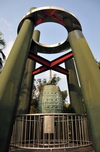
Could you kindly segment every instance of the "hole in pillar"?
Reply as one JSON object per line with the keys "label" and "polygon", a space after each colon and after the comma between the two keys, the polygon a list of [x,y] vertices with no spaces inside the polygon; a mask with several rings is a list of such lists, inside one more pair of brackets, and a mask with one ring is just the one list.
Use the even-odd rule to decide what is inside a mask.
{"label": "hole in pillar", "polygon": [[47,22],[49,23],[45,22],[47,23],[43,23],[35,27],[35,30],[39,30],[40,32],[40,38],[39,42],[40,44],[48,46],[49,45],[50,47],[50,45],[52,46],[53,44],[53,47],[59,44],[64,42],[67,38],[68,37],[68,33],[65,27],[61,25],[62,24]]}

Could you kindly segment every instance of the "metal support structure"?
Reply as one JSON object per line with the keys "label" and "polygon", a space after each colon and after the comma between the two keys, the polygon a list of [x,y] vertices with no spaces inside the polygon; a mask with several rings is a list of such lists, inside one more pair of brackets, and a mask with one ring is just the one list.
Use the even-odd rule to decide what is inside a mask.
{"label": "metal support structure", "polygon": [[68,83],[68,87],[69,91],[70,99],[71,106],[73,110],[73,112],[77,113],[84,114],[83,104],[82,103],[82,99],[80,95],[80,90],[78,81],[75,67],[74,62],[74,61],[75,60],[71,59],[65,62],[65,66],[68,71],[69,74],[67,76]]}
{"label": "metal support structure", "polygon": [[[2,72],[0,75],[0,152],[7,152],[9,148],[10,139],[12,130],[13,123],[15,119],[15,115],[17,110],[20,91],[20,88],[25,70],[26,62],[28,57],[35,61],[41,62],[43,66],[33,71],[33,75],[34,75],[49,69],[52,69],[67,75],[68,73],[67,69],[62,68],[58,65],[63,62],[66,62],[66,60],[70,59],[74,56],[76,64],[81,85],[82,91],[85,101],[86,108],[91,130],[93,140],[93,144],[95,148],[96,152],[100,152],[100,147],[99,143],[100,139],[100,131],[99,133],[100,125],[100,108],[99,110],[100,104],[100,83],[99,85],[100,73],[98,66],[97,68],[96,62],[84,37],[82,33],[82,28],[80,23],[75,16],[71,13],[61,8],[56,7],[52,7],[46,6],[48,7],[36,8],[31,8],[27,14],[23,17],[19,24],[18,29],[18,35],[16,40]],[[35,26],[47,22],[52,22],[59,23],[65,27],[68,32],[68,37],[64,41],[54,45],[44,45],[36,41],[32,41],[33,30]],[[35,54],[31,52],[33,51],[32,47],[35,46],[34,50],[35,48],[40,53],[45,53],[49,54],[58,53],[72,48],[72,52],[52,61],[51,62],[35,55]],[[62,120],[62,127],[66,129],[67,121],[64,125],[64,121],[68,118],[63,116],[61,119]],[[42,130],[43,128],[43,123],[41,124],[42,128],[36,128],[38,137],[43,134],[39,134],[39,129]],[[76,82],[76,78],[71,82],[77,86]],[[40,123],[43,121],[38,121],[36,126],[40,127]],[[72,133],[74,130],[75,124],[72,123]],[[75,134],[73,134],[73,140],[78,138]],[[79,106],[77,109],[75,105],[73,107],[79,111]],[[83,133],[83,128],[81,128],[80,133]],[[36,144],[39,144],[39,140],[36,140]],[[59,139],[57,132],[54,137],[54,139],[57,134],[58,139]],[[56,120],[60,120],[59,115]],[[58,132],[60,133],[59,125],[57,129],[59,130]],[[64,132],[60,132],[63,133],[63,137],[65,136]],[[71,69],[70,65],[68,69]],[[14,137],[18,140],[19,138]],[[29,48],[31,44],[31,49]],[[30,49],[32,51],[29,53]],[[50,133],[48,137],[50,138]],[[81,122],[80,120],[79,118],[79,122]],[[74,97],[75,93],[73,96]],[[76,105],[76,100],[75,103]],[[30,126],[31,128],[31,123]],[[66,136],[67,138],[67,133]],[[80,137],[81,139],[81,134]],[[63,141],[64,137],[62,140]],[[25,107],[24,108],[25,111]],[[77,126],[77,122],[76,125]]]}
{"label": "metal support structure", "polygon": [[65,24],[63,20],[58,17],[54,16],[56,15],[54,14],[58,12],[58,10],[55,10],[49,11],[46,10],[44,11],[45,15],[44,17],[36,21],[36,25],[38,25],[42,23],[44,22],[42,21],[44,21],[49,17],[53,18],[53,19],[62,25],[65,26]]}
{"label": "metal support structure", "polygon": [[12,48],[9,56],[2,72],[0,76],[0,151],[3,152],[7,152],[9,148],[10,139],[12,130],[12,128],[16,113],[18,103],[18,99],[19,95],[20,87],[23,76],[24,69],[26,64],[26,62],[28,55],[31,42],[32,35],[33,31],[33,22],[28,19],[26,19],[23,23],[23,24],[18,35]]}
{"label": "metal support structure", "polygon": [[[32,72],[35,68],[36,63],[35,61],[28,58],[26,64],[26,66],[24,74],[23,81],[21,87],[20,95],[19,100],[19,105],[17,110],[17,114],[25,114],[29,113],[30,103],[31,99],[32,89],[33,79]],[[33,34],[33,39],[37,41],[39,41],[39,37],[40,33],[39,31],[35,30]],[[35,44],[32,43],[30,49],[30,51],[33,51],[35,55],[36,54],[37,54],[38,51],[36,47],[35,48]]]}
{"label": "metal support structure", "polygon": [[69,72],[65,69],[59,66],[58,65],[64,62],[65,61],[66,61],[73,57],[73,54],[71,50],[70,52],[63,55],[56,59],[52,61],[49,61],[45,59],[44,58],[37,55],[31,52],[29,54],[29,58],[34,59],[34,60],[39,62],[39,63],[43,65],[43,66],[40,67],[34,70],[32,73],[34,75],[38,74],[45,71],[49,69],[56,70],[54,71],[60,72],[67,75],[68,73]]}
{"label": "metal support structure", "polygon": [[91,131],[93,140],[93,144],[95,148],[96,152],[100,152],[100,83],[99,85],[100,79],[100,71],[93,56],[87,43],[81,31],[80,30],[76,30],[69,33],[69,41],[72,48],[75,60],[77,67],[78,72],[80,80],[82,91],[84,97],[87,113]]}

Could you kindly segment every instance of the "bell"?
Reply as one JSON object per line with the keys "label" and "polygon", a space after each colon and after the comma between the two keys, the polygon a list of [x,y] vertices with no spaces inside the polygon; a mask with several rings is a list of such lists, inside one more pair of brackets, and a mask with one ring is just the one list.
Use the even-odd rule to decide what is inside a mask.
{"label": "bell", "polygon": [[42,89],[40,94],[39,99],[38,107],[39,113],[62,113],[63,111],[63,104],[62,95],[60,90],[58,86],[52,85],[45,85]]}

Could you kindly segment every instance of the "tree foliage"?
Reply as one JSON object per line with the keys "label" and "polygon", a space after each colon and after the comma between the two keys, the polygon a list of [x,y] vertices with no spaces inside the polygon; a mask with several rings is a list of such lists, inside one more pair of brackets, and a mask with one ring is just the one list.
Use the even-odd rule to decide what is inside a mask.
{"label": "tree foliage", "polygon": [[2,45],[2,49],[5,45],[5,42],[3,38],[2,37],[3,35],[0,31],[0,48]]}
{"label": "tree foliage", "polygon": [[63,104],[66,100],[67,94],[67,90],[63,90],[65,91],[61,91],[63,102]]}
{"label": "tree foliage", "polygon": [[3,35],[0,31],[0,53],[2,57],[0,57],[0,69],[2,69],[3,65],[3,60],[5,60],[6,56],[4,54],[2,50],[5,46],[5,42],[3,38],[2,37]]}

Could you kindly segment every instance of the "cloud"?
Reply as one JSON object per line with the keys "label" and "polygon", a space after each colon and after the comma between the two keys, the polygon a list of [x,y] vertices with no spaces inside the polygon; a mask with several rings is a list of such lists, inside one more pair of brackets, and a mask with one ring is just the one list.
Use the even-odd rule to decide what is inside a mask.
{"label": "cloud", "polygon": [[11,31],[12,30],[12,26],[6,19],[2,18],[0,18],[0,23],[2,27],[2,25],[4,26],[9,30],[7,31]]}

